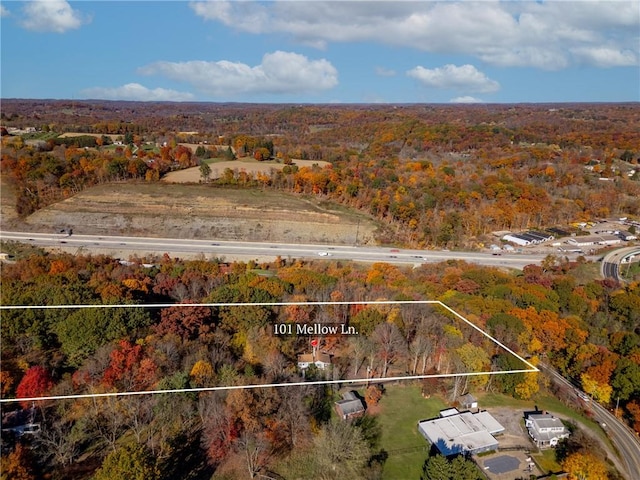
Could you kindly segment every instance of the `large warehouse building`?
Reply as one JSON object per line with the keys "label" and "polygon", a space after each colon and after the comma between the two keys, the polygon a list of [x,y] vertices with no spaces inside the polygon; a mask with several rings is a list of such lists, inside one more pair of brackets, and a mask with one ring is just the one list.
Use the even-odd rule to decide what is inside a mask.
{"label": "large warehouse building", "polygon": [[485,411],[476,413],[466,412],[461,413],[456,409],[450,409],[440,412],[440,418],[420,421],[418,425],[419,431],[431,444],[435,445],[442,454],[446,456],[462,453],[479,453],[498,449],[498,442],[494,436],[503,432],[504,428],[495,418]]}

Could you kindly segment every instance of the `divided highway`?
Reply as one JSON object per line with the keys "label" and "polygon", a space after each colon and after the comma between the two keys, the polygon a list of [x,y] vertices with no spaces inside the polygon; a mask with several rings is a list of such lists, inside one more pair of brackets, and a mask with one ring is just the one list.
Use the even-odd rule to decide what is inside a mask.
{"label": "divided highway", "polygon": [[640,247],[629,247],[627,248],[617,249],[607,254],[603,259],[601,269],[602,276],[605,278],[612,278],[620,282],[626,281],[620,276],[620,268],[621,263],[624,259],[635,255],[636,256],[640,255]]}
{"label": "divided highway", "polygon": [[367,262],[381,262],[401,264],[419,264],[429,262],[439,262],[451,259],[457,259],[488,266],[507,267],[521,269],[528,264],[539,264],[546,256],[522,253],[495,255],[491,253],[448,251],[412,250],[398,249],[387,247],[373,247],[341,245],[320,245],[203,240],[113,236],[52,234],[25,232],[0,232],[0,239],[7,241],[17,241],[40,247],[56,247],[73,252],[78,251],[112,253],[117,257],[135,253],[139,255],[152,254],[160,255],[167,253],[173,256],[194,256],[201,253],[207,257],[215,256],[229,260],[236,259],[248,260],[252,258],[276,257],[337,259]]}

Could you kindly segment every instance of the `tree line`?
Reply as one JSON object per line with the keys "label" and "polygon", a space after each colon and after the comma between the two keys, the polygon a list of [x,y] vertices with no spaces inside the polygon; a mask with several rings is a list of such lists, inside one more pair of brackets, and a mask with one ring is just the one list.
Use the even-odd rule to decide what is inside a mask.
{"label": "tree line", "polygon": [[[322,378],[327,373],[310,368],[303,378],[296,364],[298,354],[310,351],[309,337],[274,335],[273,323],[344,323],[358,329],[357,337],[320,337],[321,348],[333,353],[331,378],[374,378],[394,375],[523,369],[522,363],[445,311],[417,305],[264,305],[275,302],[402,300],[439,299],[534,363],[541,356],[601,403],[619,406],[619,413],[637,431],[640,427],[640,350],[639,323],[640,289],[637,283],[622,286],[608,280],[579,280],[586,265],[551,257],[541,266],[528,266],[521,275],[454,261],[409,270],[385,264],[360,266],[345,262],[275,262],[260,264],[162,258],[136,259],[126,264],[108,257],[34,253],[2,267],[2,305],[127,304],[177,304],[162,308],[100,308],[3,311],[2,398],[141,390],[155,390],[300,381]],[[344,444],[353,446],[339,472],[359,478],[375,478],[382,466],[375,419],[345,425],[331,420],[336,391],[328,386],[311,386],[302,388],[269,388],[210,393],[97,398],[36,403],[43,431],[27,451],[35,473],[54,470],[68,476],[76,469],[92,466],[110,476],[122,458],[135,458],[143,472],[163,478],[175,478],[177,459],[188,457],[203,473],[246,472],[251,476],[268,471],[334,478],[324,469],[343,454]],[[535,397],[541,382],[537,374],[454,376],[424,386],[452,401],[468,389],[502,392],[524,400]],[[260,303],[235,307],[187,307],[189,303]],[[372,389],[364,395],[372,406],[380,396]],[[576,398],[565,398],[577,408]]]}

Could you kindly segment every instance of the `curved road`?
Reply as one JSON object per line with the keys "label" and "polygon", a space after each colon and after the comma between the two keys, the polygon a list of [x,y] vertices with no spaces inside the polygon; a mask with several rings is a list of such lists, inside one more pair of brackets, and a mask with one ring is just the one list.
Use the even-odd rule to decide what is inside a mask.
{"label": "curved road", "polygon": [[403,264],[418,264],[456,259],[483,265],[521,269],[527,265],[540,263],[547,255],[519,254],[509,254],[495,255],[490,253],[447,251],[413,250],[398,249],[387,247],[373,247],[338,245],[316,245],[203,240],[113,236],[50,234],[26,232],[0,232],[0,239],[18,241],[40,247],[55,247],[74,252],[79,250],[109,252],[135,252],[142,255],[147,254],[195,255],[200,254],[219,257],[248,259],[260,257],[324,258],[368,262],[381,262]]}
{"label": "curved road", "polygon": [[[605,424],[604,429],[619,454],[619,455],[612,459],[619,471],[629,480],[636,480],[640,479],[640,440],[636,434],[605,408],[596,402],[591,401],[593,415],[593,419],[601,425]],[[575,387],[571,383],[552,368],[547,365],[541,363],[539,366],[542,370],[552,376],[554,382],[562,384],[575,391]]]}
{"label": "curved road", "polygon": [[612,278],[622,283],[626,282],[620,275],[620,267],[622,260],[633,255],[640,255],[640,247],[628,247],[626,248],[618,249],[608,253],[602,260],[601,273],[604,278]]}

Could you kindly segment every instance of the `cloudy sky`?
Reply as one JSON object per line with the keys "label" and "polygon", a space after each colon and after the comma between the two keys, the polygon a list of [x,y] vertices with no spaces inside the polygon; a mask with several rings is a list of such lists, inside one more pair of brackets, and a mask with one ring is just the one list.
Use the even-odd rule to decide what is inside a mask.
{"label": "cloudy sky", "polygon": [[259,2],[224,1],[9,1],[1,0],[1,98],[115,99],[128,100],[328,103],[577,102],[640,101],[640,0],[520,1],[324,1],[296,0]]}

